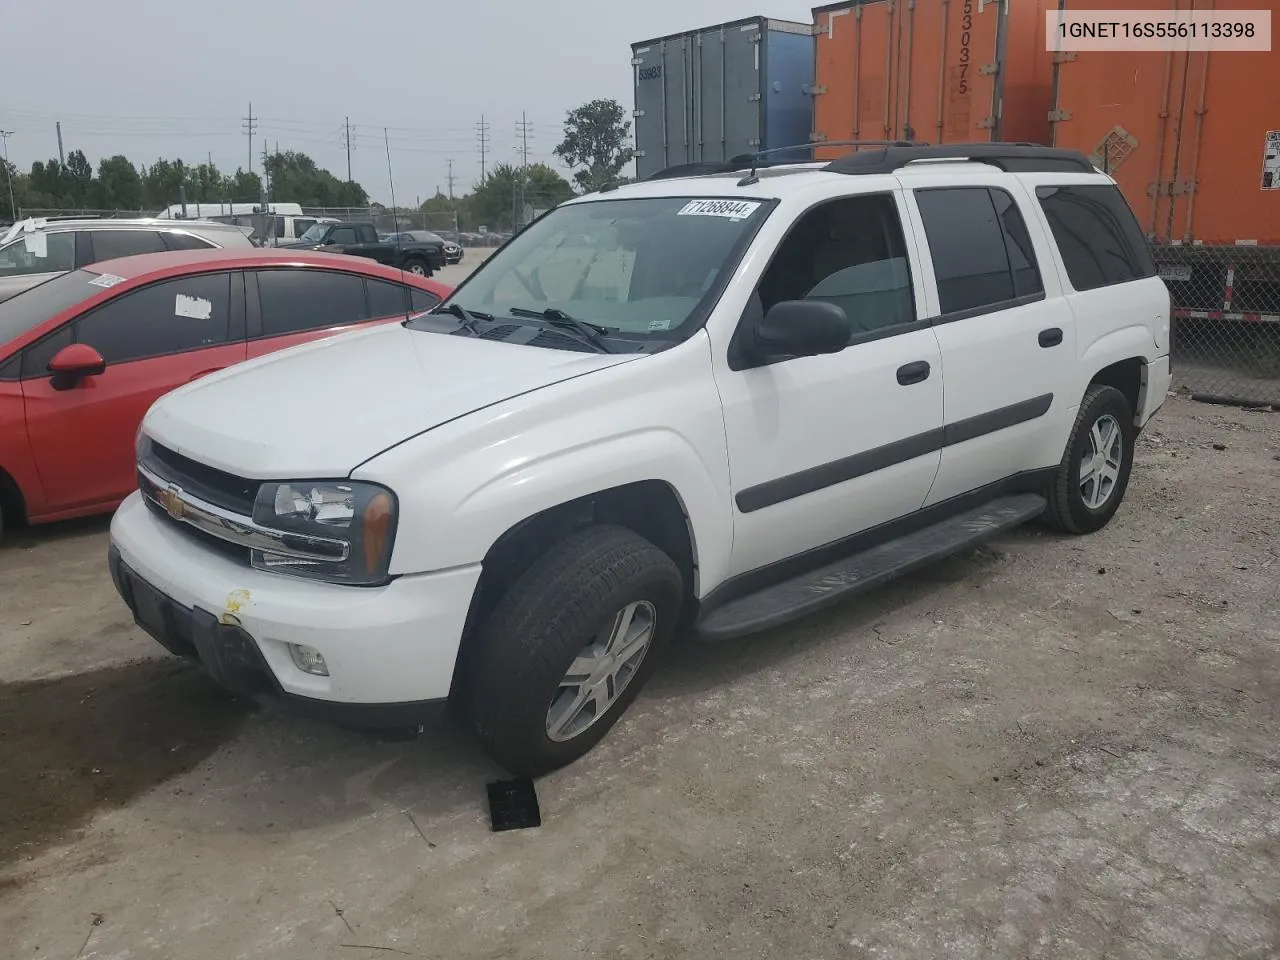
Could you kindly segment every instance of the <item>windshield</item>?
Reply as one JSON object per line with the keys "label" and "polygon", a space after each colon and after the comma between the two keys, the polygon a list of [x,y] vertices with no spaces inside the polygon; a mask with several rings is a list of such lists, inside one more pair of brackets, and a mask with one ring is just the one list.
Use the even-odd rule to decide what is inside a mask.
{"label": "windshield", "polygon": [[301,236],[299,240],[309,242],[319,242],[323,237],[326,231],[328,225],[317,223],[310,226]]}
{"label": "windshield", "polygon": [[721,274],[735,265],[731,260],[739,243],[769,210],[762,200],[684,198],[600,200],[560,207],[522,231],[488,261],[449,301],[471,311],[502,317],[511,310],[557,311],[630,338],[667,337],[688,322]]}
{"label": "windshield", "polygon": [[28,289],[0,303],[0,344],[6,343],[27,332],[54,315],[102,291],[102,285],[93,283],[101,274],[82,269],[53,278]]}

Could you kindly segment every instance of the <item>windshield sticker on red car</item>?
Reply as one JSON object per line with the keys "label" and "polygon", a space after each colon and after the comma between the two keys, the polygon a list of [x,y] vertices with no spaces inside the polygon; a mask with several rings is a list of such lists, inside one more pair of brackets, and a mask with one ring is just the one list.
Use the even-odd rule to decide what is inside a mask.
{"label": "windshield sticker on red car", "polygon": [[678,212],[677,216],[713,216],[738,221],[750,217],[761,204],[760,202],[728,200],[695,200],[689,202]]}
{"label": "windshield sticker on red car", "polygon": [[103,273],[90,280],[89,284],[105,288],[109,288],[125,281],[125,278],[107,273]]}
{"label": "windshield sticker on red car", "polygon": [[190,296],[179,293],[175,299],[175,316],[199,320],[207,320],[211,318],[213,307],[211,300],[195,296]]}

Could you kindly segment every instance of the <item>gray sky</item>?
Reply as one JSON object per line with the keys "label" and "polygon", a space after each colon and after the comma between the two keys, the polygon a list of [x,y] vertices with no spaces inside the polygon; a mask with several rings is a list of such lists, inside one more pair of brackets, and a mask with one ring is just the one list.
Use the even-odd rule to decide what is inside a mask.
{"label": "gray sky", "polygon": [[241,127],[251,100],[257,123],[253,169],[260,170],[262,145],[304,151],[341,178],[345,175],[344,116],[355,126],[352,176],[380,201],[389,199],[383,127],[388,127],[398,203],[404,205],[447,188],[448,159],[452,158],[457,192],[465,192],[480,173],[476,127],[483,113],[489,125],[489,162],[516,160],[517,122],[528,113],[530,160],[553,162],[565,112],[594,97],[617,98],[628,111],[634,106],[630,43],[674,32],[759,14],[807,22],[811,4],[794,0],[769,0],[765,10],[730,0],[542,0],[209,0],[66,0],[41,3],[4,0],[3,63],[10,81],[0,105],[0,129],[12,130],[8,156],[21,169],[58,153],[54,122],[61,119],[65,150],[83,149],[93,164],[117,152],[148,165],[160,156],[196,164],[210,157],[225,172],[248,164],[248,141]]}

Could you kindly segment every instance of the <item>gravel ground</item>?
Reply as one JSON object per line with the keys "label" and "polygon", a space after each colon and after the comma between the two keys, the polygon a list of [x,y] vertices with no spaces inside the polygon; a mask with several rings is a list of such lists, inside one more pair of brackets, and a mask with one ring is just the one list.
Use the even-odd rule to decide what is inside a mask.
{"label": "gravel ground", "polygon": [[1174,958],[1280,957],[1280,417],[1170,399],[1141,444],[1128,501],[1105,532],[1076,540],[1025,528],[829,614],[734,645],[679,648],[607,741],[582,762],[540,782],[542,829],[491,835],[483,786],[498,773],[456,732],[390,745],[250,708],[220,696],[197,673],[166,657],[130,624],[105,571],[105,520],[31,531],[0,550],[0,956],[115,958],[522,957]]}

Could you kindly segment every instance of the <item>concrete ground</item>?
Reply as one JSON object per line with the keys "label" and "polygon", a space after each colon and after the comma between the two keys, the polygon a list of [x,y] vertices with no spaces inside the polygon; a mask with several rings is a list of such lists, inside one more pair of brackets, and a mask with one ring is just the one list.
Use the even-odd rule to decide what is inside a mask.
{"label": "concrete ground", "polygon": [[232,702],[134,628],[105,573],[105,519],[19,533],[0,552],[0,957],[171,959],[416,957],[833,958],[1280,957],[1280,416],[1170,400],[1142,442],[1128,499],[1112,525],[1092,538],[1067,538],[1027,528],[818,618],[733,645],[678,648],[613,733],[581,763],[539,782],[543,827],[495,835],[488,830],[484,783],[500,775],[459,732],[386,744]]}

